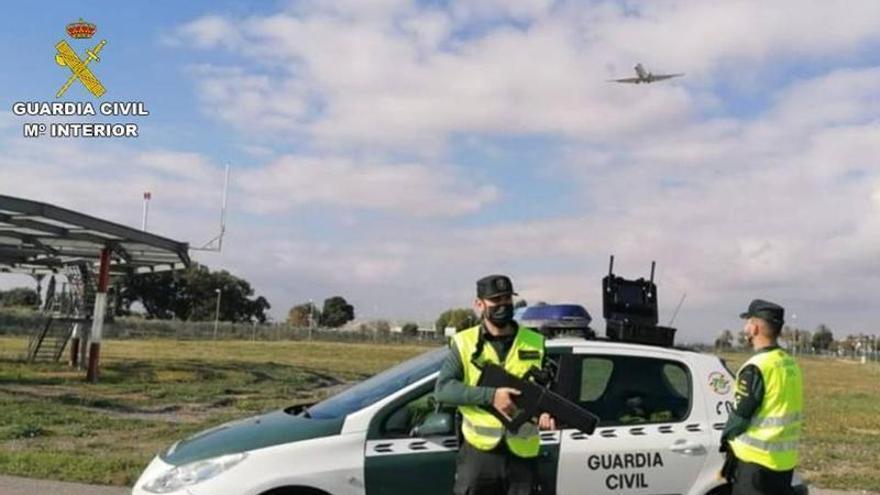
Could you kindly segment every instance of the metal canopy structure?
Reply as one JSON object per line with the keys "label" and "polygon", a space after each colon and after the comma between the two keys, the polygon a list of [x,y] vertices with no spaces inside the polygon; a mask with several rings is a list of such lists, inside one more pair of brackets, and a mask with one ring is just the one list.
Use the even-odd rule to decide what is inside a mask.
{"label": "metal canopy structure", "polygon": [[188,244],[163,237],[49,204],[4,195],[0,195],[0,272],[38,273],[58,269],[70,263],[82,260],[97,262],[101,257],[102,250],[107,249],[110,254],[110,269],[116,272],[131,271],[138,273],[159,270],[184,268],[189,266]]}
{"label": "metal canopy structure", "polygon": [[[190,265],[187,244],[49,204],[4,195],[0,195],[0,272],[28,273],[37,276],[76,264],[98,264],[98,279],[90,331],[83,341],[83,359],[88,358],[87,380],[97,382],[104,318],[107,307],[107,292],[111,271],[129,273],[147,272],[155,270],[184,268]],[[76,366],[79,361],[79,342],[82,336],[76,324],[71,329],[71,365]],[[51,316],[41,337],[40,342],[53,321]]]}

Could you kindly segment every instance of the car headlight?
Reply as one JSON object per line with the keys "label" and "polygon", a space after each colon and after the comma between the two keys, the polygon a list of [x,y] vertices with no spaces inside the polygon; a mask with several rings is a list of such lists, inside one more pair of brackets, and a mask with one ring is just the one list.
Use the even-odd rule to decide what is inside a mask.
{"label": "car headlight", "polygon": [[143,489],[152,493],[168,493],[213,478],[236,465],[246,458],[246,453],[235,453],[195,462],[175,467],[162,474],[143,485]]}

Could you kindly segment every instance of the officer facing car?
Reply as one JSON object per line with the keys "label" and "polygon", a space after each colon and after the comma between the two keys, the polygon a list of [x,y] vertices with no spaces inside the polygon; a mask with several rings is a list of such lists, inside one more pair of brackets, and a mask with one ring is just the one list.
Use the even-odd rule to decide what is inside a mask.
{"label": "officer facing car", "polygon": [[798,464],[798,446],[802,424],[802,375],[799,367],[792,357],[778,346],[777,340],[784,322],[784,308],[772,302],[756,299],[751,302],[747,311],[739,315],[746,320],[743,331],[755,353],[739,370],[736,381],[735,406],[722,432],[722,448],[727,447],[736,458],[732,466],[729,462],[724,470],[733,483],[732,495],[759,494],[792,494],[791,482],[794,467]]}
{"label": "officer facing car", "polygon": [[476,495],[491,494],[526,495],[532,493],[537,484],[537,458],[540,446],[538,429],[556,429],[555,420],[546,412],[540,416],[537,427],[531,423],[526,423],[516,432],[507,431],[502,422],[486,409],[492,407],[508,418],[516,413],[514,398],[521,392],[511,388],[493,388],[477,386],[483,363],[502,364],[506,371],[520,378],[532,367],[542,368],[545,352],[544,337],[539,332],[518,325],[513,319],[514,310],[512,298],[515,294],[510,278],[503,275],[489,275],[478,280],[474,308],[481,319],[481,324],[456,333],[451,342],[451,352],[442,367],[436,384],[435,395],[438,402],[457,406],[462,416],[461,433],[465,440],[461,444],[457,461],[454,493],[458,495]]}

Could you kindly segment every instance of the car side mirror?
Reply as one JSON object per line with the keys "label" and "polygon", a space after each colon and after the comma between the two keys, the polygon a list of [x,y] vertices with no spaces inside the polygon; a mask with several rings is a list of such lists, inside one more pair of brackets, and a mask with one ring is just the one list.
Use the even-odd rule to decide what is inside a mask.
{"label": "car side mirror", "polygon": [[454,434],[454,415],[448,412],[432,412],[426,416],[424,420],[413,428],[411,432],[411,436],[418,437],[445,436]]}

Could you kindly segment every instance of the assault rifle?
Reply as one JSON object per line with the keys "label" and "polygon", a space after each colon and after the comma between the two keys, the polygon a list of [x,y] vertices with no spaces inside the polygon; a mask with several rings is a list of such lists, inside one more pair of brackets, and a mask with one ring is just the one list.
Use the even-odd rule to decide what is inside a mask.
{"label": "assault rifle", "polygon": [[599,418],[595,415],[551,390],[547,386],[534,382],[530,378],[537,378],[539,382],[550,382],[545,371],[534,368],[523,378],[518,378],[510,374],[497,364],[487,363],[482,366],[482,373],[477,385],[495,388],[504,387],[513,388],[520,391],[520,395],[513,398],[518,411],[510,420],[492,407],[487,410],[498,418],[508,430],[515,433],[525,423],[545,412],[550,414],[556,421],[579,430],[586,434],[592,434],[598,424]]}

